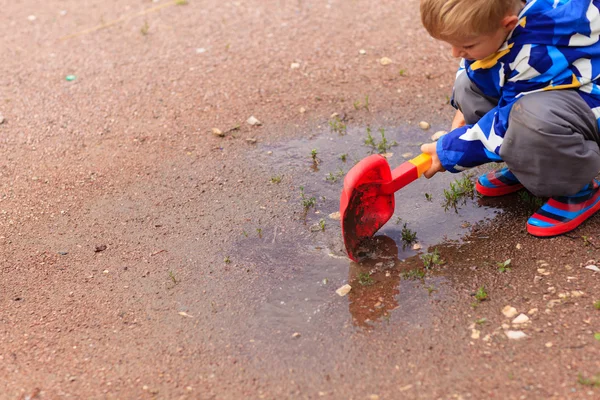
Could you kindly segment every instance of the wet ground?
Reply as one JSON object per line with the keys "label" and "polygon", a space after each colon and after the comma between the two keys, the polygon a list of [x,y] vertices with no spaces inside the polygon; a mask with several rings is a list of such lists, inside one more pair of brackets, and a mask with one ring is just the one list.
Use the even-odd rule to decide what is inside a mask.
{"label": "wet ground", "polygon": [[[194,1],[25,1],[5,3],[0,81],[0,171],[0,399],[243,399],[471,399],[593,399],[599,396],[600,353],[599,274],[600,218],[595,218],[567,236],[539,241],[525,233],[525,222],[536,206],[526,191],[499,199],[468,198],[456,208],[444,210],[444,191],[459,177],[440,173],[432,180],[418,180],[396,194],[396,212],[371,245],[371,257],[358,265],[345,257],[339,223],[329,215],[337,211],[343,176],[355,162],[375,150],[364,143],[370,126],[375,147],[387,137],[390,166],[399,165],[437,130],[446,129],[453,113],[447,104],[456,65],[445,47],[429,38],[419,24],[418,1]],[[335,291],[348,283],[353,289],[343,298]],[[417,124],[425,119],[433,126],[424,132]],[[263,123],[254,127],[246,122],[253,115]],[[332,112],[348,127],[341,133]],[[416,243],[403,241],[416,232]]]}

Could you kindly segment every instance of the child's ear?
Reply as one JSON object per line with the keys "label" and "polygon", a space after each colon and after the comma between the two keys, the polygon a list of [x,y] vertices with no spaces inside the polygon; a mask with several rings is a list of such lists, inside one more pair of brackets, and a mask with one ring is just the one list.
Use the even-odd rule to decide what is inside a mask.
{"label": "child's ear", "polygon": [[505,17],[504,17],[501,22],[501,26],[503,27],[507,30],[511,30],[515,28],[519,21],[519,19],[517,15],[509,15]]}

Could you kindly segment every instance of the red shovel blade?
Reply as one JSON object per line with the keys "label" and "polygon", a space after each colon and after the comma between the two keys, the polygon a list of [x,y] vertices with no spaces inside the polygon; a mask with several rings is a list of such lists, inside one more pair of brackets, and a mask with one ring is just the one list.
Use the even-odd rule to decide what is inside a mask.
{"label": "red shovel blade", "polygon": [[360,258],[359,247],[364,240],[371,237],[390,219],[394,212],[395,206],[394,192],[418,178],[431,164],[431,159],[428,155],[422,154],[414,159],[404,163],[398,167],[392,172],[385,158],[380,155],[372,155],[362,160],[349,171],[344,180],[344,187],[341,195],[340,208],[342,232],[346,249],[350,258],[356,262]]}

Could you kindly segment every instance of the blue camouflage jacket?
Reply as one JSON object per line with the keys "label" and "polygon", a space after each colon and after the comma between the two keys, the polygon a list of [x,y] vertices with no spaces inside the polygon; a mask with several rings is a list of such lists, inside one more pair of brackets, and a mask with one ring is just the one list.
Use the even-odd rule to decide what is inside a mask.
{"label": "blue camouflage jacket", "polygon": [[477,61],[463,60],[459,74],[465,73],[485,94],[499,99],[499,104],[485,115],[474,125],[469,125],[453,130],[439,140],[437,144],[437,153],[444,168],[451,172],[458,172],[484,163],[501,161],[499,153],[508,124],[509,117],[512,107],[519,98],[528,94],[547,90],[576,89],[599,119],[600,117],[600,0],[529,0],[519,15],[519,23],[499,50],[488,58]]}

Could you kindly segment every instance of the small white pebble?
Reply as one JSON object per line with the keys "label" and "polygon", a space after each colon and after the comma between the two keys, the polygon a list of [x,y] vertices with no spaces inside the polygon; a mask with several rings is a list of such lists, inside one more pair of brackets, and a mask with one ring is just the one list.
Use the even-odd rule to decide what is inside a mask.
{"label": "small white pebble", "polygon": [[351,291],[352,287],[348,284],[345,285],[336,290],[336,293],[341,297],[345,296]]}
{"label": "small white pebble", "polygon": [[430,125],[429,123],[425,121],[421,121],[419,124],[419,126],[422,130],[426,130],[430,129]]}
{"label": "small white pebble", "polygon": [[506,331],[505,334],[509,339],[514,340],[519,340],[524,338],[528,336],[523,332],[521,331]]}
{"label": "small white pebble", "polygon": [[530,320],[528,316],[524,314],[521,314],[515,318],[512,322],[512,324],[523,324],[529,322]]}
{"label": "small white pebble", "polygon": [[502,309],[502,313],[503,313],[505,317],[510,319],[513,318],[518,314],[517,310],[513,307],[509,305],[507,305]]}

